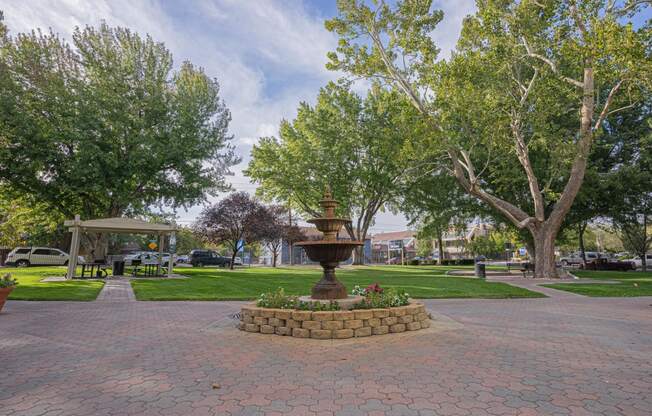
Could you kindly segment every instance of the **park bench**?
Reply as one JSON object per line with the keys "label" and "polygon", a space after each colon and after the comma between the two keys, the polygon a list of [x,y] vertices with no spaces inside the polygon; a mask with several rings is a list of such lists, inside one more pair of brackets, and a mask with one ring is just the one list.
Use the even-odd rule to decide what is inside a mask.
{"label": "park bench", "polygon": [[528,262],[526,262],[521,264],[520,270],[523,275],[524,278],[527,278],[529,273],[533,279],[534,277],[535,264]]}

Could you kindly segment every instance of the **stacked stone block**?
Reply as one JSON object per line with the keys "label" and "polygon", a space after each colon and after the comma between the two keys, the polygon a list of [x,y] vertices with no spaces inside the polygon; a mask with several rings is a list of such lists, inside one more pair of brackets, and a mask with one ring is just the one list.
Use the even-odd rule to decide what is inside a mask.
{"label": "stacked stone block", "polygon": [[343,311],[308,311],[281,309],[262,308],[254,306],[246,306],[241,309],[239,328],[244,331],[302,338],[325,339],[344,339],[356,337],[364,337],[424,329],[430,327],[430,320],[423,304],[419,303],[413,303],[406,306],[392,308]]}

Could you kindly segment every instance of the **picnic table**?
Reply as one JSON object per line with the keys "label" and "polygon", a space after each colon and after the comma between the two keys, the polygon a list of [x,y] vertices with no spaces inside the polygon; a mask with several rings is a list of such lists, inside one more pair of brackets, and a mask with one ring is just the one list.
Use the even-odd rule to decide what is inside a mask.
{"label": "picnic table", "polygon": [[[108,276],[107,267],[108,267],[105,262],[94,262],[90,263],[82,263],[81,279],[86,277],[91,278],[102,278]],[[88,276],[85,275],[88,274]]]}
{"label": "picnic table", "polygon": [[[159,276],[159,263],[153,263],[147,262],[145,263],[138,262],[136,263],[132,263],[133,267],[132,276],[134,277],[138,277],[139,273],[142,272],[142,276],[148,277],[152,277]],[[160,271],[167,270],[167,268],[162,264]]]}

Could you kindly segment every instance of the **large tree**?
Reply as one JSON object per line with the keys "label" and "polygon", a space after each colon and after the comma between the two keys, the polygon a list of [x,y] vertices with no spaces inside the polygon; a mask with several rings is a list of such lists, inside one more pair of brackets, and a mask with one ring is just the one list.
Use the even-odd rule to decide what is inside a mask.
{"label": "large tree", "polygon": [[275,219],[265,206],[245,192],[237,192],[231,194],[217,203],[204,209],[194,225],[194,230],[212,244],[225,244],[231,252],[230,268],[233,269],[238,251],[242,249],[244,243],[250,244],[261,241],[265,236],[265,226]]}
{"label": "large tree", "polygon": [[78,213],[84,218],[109,217],[147,213],[152,206],[175,207],[192,205],[228,188],[223,178],[236,161],[228,132],[230,113],[220,98],[218,82],[187,61],[174,71],[171,53],[162,44],[124,28],[112,28],[106,25],[74,29],[71,45],[53,33],[32,32],[12,36],[1,36],[5,28],[0,20],[0,179],[14,195],[29,197],[68,218]]}
{"label": "large tree", "polygon": [[[554,249],[556,236],[582,184],[592,143],[611,119],[627,111],[640,94],[641,84],[649,87],[652,64],[649,45],[652,34],[649,21],[637,29],[630,21],[647,6],[647,1],[601,1],[579,2],[571,0],[547,1],[477,1],[477,14],[465,18],[460,41],[450,60],[437,62],[438,51],[431,33],[442,18],[442,12],[432,9],[430,0],[399,1],[392,7],[381,1],[373,8],[358,0],[339,0],[339,16],[327,22],[326,27],[341,37],[337,51],[330,53],[329,68],[368,78],[381,80],[406,96],[430,126],[434,143],[448,158],[448,167],[463,189],[489,206],[515,226],[530,233],[536,278],[556,276]],[[516,178],[530,194],[504,192],[514,187]]]}
{"label": "large tree", "polygon": [[272,266],[277,267],[277,260],[282,248],[283,242],[287,243],[288,247],[295,242],[305,240],[306,236],[298,226],[290,223],[288,210],[284,206],[278,205],[272,205],[267,207],[269,214],[269,221],[262,224],[262,230],[260,230],[260,235],[262,242],[268,249],[272,257]]}
{"label": "large tree", "polygon": [[[345,227],[351,239],[364,241],[378,211],[397,200],[399,185],[407,170],[404,158],[411,138],[418,129],[416,113],[399,94],[373,87],[364,99],[349,90],[348,86],[331,83],[321,90],[315,106],[304,103],[300,105],[296,119],[291,122],[285,120],[281,124],[279,138],[271,137],[262,138],[252,151],[252,159],[245,173],[261,185],[257,190],[258,194],[267,199],[275,199],[300,210],[305,216],[319,216],[319,202],[326,187],[331,186],[334,197],[341,203],[338,214],[352,218],[352,223]],[[362,248],[354,252],[354,260],[358,265],[364,261]]]}
{"label": "large tree", "polygon": [[6,198],[0,186],[0,246],[13,247],[24,245],[34,245],[57,246],[61,245],[63,232],[62,224],[64,219],[58,213],[51,210],[44,204],[33,204],[23,198]]}

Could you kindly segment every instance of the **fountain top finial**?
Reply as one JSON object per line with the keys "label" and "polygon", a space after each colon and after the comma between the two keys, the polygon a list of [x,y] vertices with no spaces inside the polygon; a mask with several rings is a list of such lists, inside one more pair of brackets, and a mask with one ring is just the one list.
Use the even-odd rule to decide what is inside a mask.
{"label": "fountain top finial", "polygon": [[323,210],[323,218],[335,218],[335,208],[339,205],[337,201],[332,198],[332,195],[330,185],[326,185],[323,198],[320,202],[320,204]]}
{"label": "fountain top finial", "polygon": [[328,199],[332,199],[332,193],[330,184],[327,184],[325,188],[323,199],[327,200]]}

